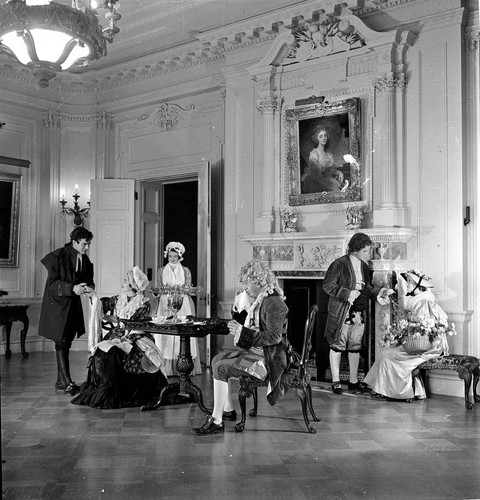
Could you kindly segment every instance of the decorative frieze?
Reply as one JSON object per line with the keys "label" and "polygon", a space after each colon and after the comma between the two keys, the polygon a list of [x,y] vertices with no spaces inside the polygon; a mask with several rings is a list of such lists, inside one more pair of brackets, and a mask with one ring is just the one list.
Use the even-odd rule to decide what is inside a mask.
{"label": "decorative frieze", "polygon": [[59,128],[60,123],[61,121],[68,122],[84,123],[96,121],[99,129],[110,129],[114,119],[114,115],[104,112],[87,115],[74,115],[57,112],[58,111],[49,110],[43,122],[45,128]]}
{"label": "decorative frieze", "polygon": [[354,25],[347,19],[332,18],[323,13],[316,22],[308,22],[302,27],[292,29],[292,33],[295,37],[296,45],[290,49],[283,61],[284,65],[305,61],[322,57],[340,52],[346,52],[366,45],[364,38],[356,29]]}
{"label": "decorative frieze", "polygon": [[175,129],[179,123],[181,119],[183,119],[187,113],[195,109],[193,103],[186,108],[179,106],[181,105],[165,103],[156,108],[149,114],[144,114],[139,117],[138,121],[148,120],[153,125],[155,125],[166,131]]}
{"label": "decorative frieze", "polygon": [[[268,261],[271,267],[281,277],[316,278],[322,277],[330,264],[339,257],[347,252],[348,243],[354,231],[334,231],[320,234],[299,232],[295,233],[280,233],[245,236],[241,239],[250,243],[253,249],[253,257],[262,260]],[[382,275],[392,271],[401,271],[415,266],[413,260],[408,258],[407,249],[407,242],[416,235],[415,230],[410,228],[386,228],[368,228],[360,230],[370,236],[373,241],[371,267]]]}

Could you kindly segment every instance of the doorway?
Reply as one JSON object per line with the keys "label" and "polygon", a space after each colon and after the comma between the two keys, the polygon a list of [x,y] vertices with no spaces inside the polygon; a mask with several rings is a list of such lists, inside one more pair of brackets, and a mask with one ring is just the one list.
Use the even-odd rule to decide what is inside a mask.
{"label": "doorway", "polygon": [[198,180],[185,180],[169,181],[158,181],[142,182],[141,187],[143,206],[141,217],[142,231],[142,240],[144,268],[148,278],[153,283],[157,284],[157,270],[165,264],[164,251],[166,244],[171,241],[181,242],[186,248],[182,264],[190,269],[192,275],[193,285],[197,285],[198,229]]}

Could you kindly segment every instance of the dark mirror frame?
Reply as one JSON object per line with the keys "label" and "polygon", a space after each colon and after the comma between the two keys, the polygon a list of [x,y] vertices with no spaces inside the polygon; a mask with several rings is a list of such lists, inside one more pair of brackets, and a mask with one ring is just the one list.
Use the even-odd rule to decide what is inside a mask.
{"label": "dark mirror frame", "polygon": [[20,207],[21,175],[0,173],[0,267],[18,267],[19,237]]}

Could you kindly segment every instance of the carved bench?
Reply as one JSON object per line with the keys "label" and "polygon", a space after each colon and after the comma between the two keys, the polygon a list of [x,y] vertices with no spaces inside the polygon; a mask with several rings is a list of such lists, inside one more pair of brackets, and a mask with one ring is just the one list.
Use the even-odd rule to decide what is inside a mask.
{"label": "carved bench", "polygon": [[[467,410],[471,410],[474,406],[475,402],[480,402],[480,397],[476,391],[478,382],[480,375],[480,360],[473,356],[451,354],[453,355],[444,356],[426,361],[414,369],[412,373],[413,377],[419,377],[423,375],[423,380],[425,377],[425,370],[439,369],[442,370],[453,370],[457,371],[458,377],[464,380],[465,396],[465,406]],[[474,402],[470,401],[469,396],[470,389],[472,385],[472,377],[473,379],[473,396]]]}

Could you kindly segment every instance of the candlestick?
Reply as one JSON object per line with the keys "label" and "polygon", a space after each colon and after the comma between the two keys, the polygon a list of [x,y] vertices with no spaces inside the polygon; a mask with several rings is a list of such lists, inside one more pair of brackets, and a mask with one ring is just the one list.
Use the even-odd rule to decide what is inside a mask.
{"label": "candlestick", "polygon": [[60,203],[62,207],[61,214],[65,216],[68,215],[73,215],[73,225],[77,227],[83,226],[84,220],[88,215],[90,208],[90,202],[88,202],[88,207],[81,209],[79,205],[78,200],[80,196],[78,192],[78,184],[75,184],[75,191],[73,195],[74,203],[73,208],[66,207],[67,200],[66,202],[63,192],[61,196]]}

